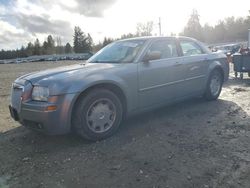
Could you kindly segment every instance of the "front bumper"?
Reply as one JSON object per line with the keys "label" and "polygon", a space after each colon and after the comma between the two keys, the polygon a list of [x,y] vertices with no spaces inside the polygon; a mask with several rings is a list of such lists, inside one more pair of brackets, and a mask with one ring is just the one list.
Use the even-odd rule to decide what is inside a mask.
{"label": "front bumper", "polygon": [[[16,109],[10,105],[10,112],[12,117],[23,125],[31,129],[39,131],[50,135],[63,134],[70,132],[71,128],[71,113],[73,105],[75,94],[64,94],[66,95],[56,96],[53,97],[54,101],[52,102],[40,102],[29,100],[31,101],[21,102],[20,109]],[[55,105],[56,109],[54,110],[48,110],[48,107],[50,107]]]}

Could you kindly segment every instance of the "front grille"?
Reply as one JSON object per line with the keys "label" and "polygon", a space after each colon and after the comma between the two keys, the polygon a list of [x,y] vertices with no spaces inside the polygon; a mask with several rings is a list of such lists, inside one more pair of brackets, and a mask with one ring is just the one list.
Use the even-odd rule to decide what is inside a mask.
{"label": "front grille", "polygon": [[11,106],[19,112],[20,112],[21,98],[24,91],[24,86],[14,83],[13,82],[11,93]]}
{"label": "front grille", "polygon": [[19,114],[21,110],[21,105],[22,101],[24,102],[30,99],[31,94],[32,90],[32,84],[30,82],[26,81],[25,82],[22,80],[18,80],[18,81],[12,84],[11,95],[11,106],[15,109],[16,109]]}

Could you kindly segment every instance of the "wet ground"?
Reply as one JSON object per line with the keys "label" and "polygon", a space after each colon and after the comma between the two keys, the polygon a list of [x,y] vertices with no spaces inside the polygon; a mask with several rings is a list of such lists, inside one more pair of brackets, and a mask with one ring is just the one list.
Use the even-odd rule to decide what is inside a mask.
{"label": "wet ground", "polygon": [[104,141],[93,143],[85,141],[75,135],[55,136],[47,136],[32,132],[21,126],[10,118],[7,107],[8,103],[11,83],[15,78],[27,72],[74,63],[75,62],[61,62],[57,63],[19,64],[15,65],[0,65],[0,187],[49,187],[116,188],[148,188],[184,188],[199,188],[220,187],[225,188],[244,187],[248,188],[250,183],[250,80],[246,74],[244,80],[236,79],[232,77],[224,86],[221,96],[217,101],[207,102],[199,98],[193,99],[174,105],[136,116],[125,121],[118,132],[112,137]]}

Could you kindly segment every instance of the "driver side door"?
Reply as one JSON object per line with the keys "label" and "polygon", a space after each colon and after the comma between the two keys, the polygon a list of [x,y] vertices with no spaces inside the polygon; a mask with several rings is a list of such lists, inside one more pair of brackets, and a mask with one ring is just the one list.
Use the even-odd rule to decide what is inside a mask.
{"label": "driver side door", "polygon": [[160,40],[155,40],[150,44],[145,53],[145,55],[151,52],[156,52],[161,54],[161,57],[159,59],[153,60],[146,62],[141,61],[138,65],[138,69],[139,97],[139,108],[146,108],[151,106],[164,104],[176,99],[182,96],[182,89],[184,81],[185,68],[183,63],[179,54],[177,44],[175,39],[158,39]]}

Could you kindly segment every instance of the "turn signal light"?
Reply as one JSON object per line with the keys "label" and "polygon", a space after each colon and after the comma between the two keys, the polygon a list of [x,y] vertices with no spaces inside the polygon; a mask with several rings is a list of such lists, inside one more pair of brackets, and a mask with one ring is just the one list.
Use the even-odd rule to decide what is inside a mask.
{"label": "turn signal light", "polygon": [[52,106],[48,106],[46,109],[46,111],[55,111],[57,108],[57,106],[53,105]]}

